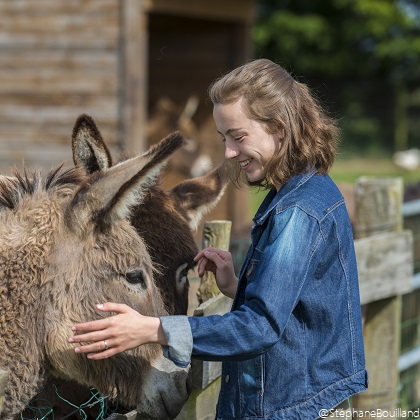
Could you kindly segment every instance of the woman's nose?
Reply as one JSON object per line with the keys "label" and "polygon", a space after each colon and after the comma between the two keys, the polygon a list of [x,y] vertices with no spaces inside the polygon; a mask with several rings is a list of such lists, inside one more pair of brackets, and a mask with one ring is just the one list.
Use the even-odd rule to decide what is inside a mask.
{"label": "woman's nose", "polygon": [[237,146],[235,142],[233,142],[226,140],[225,143],[225,159],[232,159],[238,156],[239,155],[239,151]]}

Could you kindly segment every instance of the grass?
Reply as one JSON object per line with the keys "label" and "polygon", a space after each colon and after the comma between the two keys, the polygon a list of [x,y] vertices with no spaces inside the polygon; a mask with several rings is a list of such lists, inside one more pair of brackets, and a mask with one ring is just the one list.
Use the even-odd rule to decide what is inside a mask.
{"label": "grass", "polygon": [[[396,166],[390,158],[383,157],[377,158],[351,157],[353,158],[341,158],[336,161],[330,173],[331,178],[338,184],[345,183],[354,184],[358,178],[363,176],[382,177],[402,177],[405,185],[420,182],[420,168],[413,171],[407,171]],[[253,191],[250,194],[250,219],[254,215],[267,192],[263,191],[259,192]]]}
{"label": "grass", "polygon": [[371,158],[355,157],[356,158],[342,159],[338,159],[335,163],[330,173],[333,180],[337,183],[349,183],[354,184],[358,178],[362,176],[385,177],[402,177],[405,184],[416,183],[420,182],[420,168],[413,171],[407,171],[395,165],[391,159],[383,158],[375,159]]}

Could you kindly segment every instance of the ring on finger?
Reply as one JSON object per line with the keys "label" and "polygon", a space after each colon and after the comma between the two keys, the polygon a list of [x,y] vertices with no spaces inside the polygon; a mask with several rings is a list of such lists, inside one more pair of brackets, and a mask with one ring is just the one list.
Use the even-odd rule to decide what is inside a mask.
{"label": "ring on finger", "polygon": [[104,346],[104,350],[108,350],[109,346],[106,340],[103,341]]}

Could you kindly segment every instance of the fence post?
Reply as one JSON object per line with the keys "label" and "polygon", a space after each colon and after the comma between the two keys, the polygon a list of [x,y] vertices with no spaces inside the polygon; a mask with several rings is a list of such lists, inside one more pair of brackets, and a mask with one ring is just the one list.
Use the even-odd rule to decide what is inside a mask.
{"label": "fence post", "polygon": [[[175,420],[207,420],[214,419],[216,412],[216,406],[221,384],[220,373],[221,375],[221,362],[211,362],[191,359],[191,375],[193,390],[187,402]],[[197,295],[202,303],[194,310],[194,316],[207,316],[215,314],[222,315],[230,311],[233,300],[220,293],[213,275],[204,276]],[[229,249],[231,225],[231,221],[209,221],[204,223],[203,230],[203,248],[210,246],[219,248],[225,250]]]}
{"label": "fence post", "polygon": [[[232,223],[231,221],[223,220],[217,220],[215,221],[208,221],[204,223],[203,230],[203,239],[202,248],[213,247],[225,250],[229,249],[231,227]],[[201,283],[197,292],[199,303],[202,303],[216,296],[220,293],[213,273],[206,272],[202,278]]]}
{"label": "fence post", "polygon": [[[397,295],[363,305],[364,337],[367,369],[369,373],[369,387],[367,391],[354,397],[353,402],[354,408],[360,410],[374,410],[379,409],[391,411],[397,409],[399,380],[398,363],[400,339],[401,295]],[[402,231],[402,209],[403,183],[401,178],[367,178],[363,177],[356,182],[355,191],[355,222],[354,231],[356,239],[362,238],[385,232]]]}
{"label": "fence post", "polygon": [[4,398],[4,394],[6,385],[7,377],[7,372],[1,369],[0,370],[0,413],[1,415]]}

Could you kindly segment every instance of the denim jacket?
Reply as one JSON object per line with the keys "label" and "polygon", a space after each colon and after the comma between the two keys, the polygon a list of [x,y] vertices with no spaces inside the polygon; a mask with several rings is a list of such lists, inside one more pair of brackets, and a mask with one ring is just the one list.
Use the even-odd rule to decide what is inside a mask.
{"label": "denim jacket", "polygon": [[162,317],[162,325],[168,340],[168,347],[164,349],[170,358],[182,366],[191,358],[222,361],[222,378],[216,419],[298,419],[307,420],[319,418],[323,410],[329,410],[350,396],[366,389],[367,385],[357,271],[352,230],[342,195],[328,175],[316,175],[313,171],[293,177],[278,191],[270,191],[256,214],[251,235],[252,242],[239,276],[239,283],[231,312],[222,316],[216,315],[204,317]]}

